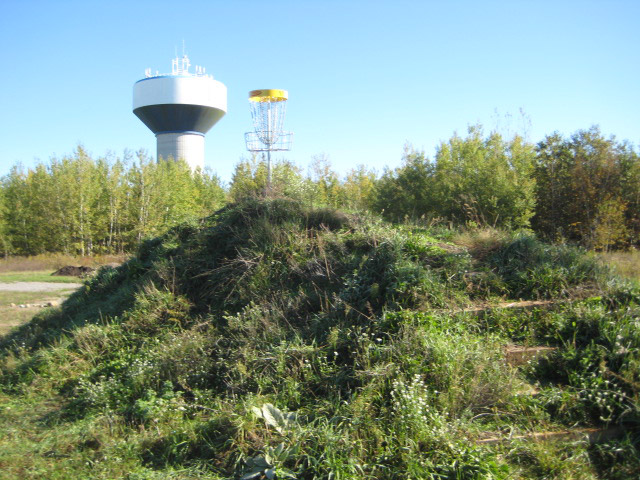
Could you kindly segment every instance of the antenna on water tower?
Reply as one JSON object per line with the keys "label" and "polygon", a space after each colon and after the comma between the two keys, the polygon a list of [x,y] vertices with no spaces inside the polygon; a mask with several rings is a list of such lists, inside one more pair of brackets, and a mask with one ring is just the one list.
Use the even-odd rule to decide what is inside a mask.
{"label": "antenna on water tower", "polygon": [[289,151],[292,143],[293,133],[283,131],[283,125],[286,112],[286,105],[288,98],[288,91],[278,89],[262,89],[249,92],[250,109],[253,122],[254,131],[245,133],[245,139],[247,150],[251,152],[267,152],[267,184],[265,192],[268,196],[271,192],[271,151]]}

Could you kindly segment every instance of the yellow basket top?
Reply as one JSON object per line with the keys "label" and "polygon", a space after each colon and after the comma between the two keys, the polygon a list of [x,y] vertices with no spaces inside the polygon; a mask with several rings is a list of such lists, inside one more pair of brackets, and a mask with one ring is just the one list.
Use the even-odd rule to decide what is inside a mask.
{"label": "yellow basket top", "polygon": [[286,90],[276,89],[260,89],[258,90],[254,90],[249,92],[249,100],[255,102],[277,102],[284,101],[288,99],[288,93]]}

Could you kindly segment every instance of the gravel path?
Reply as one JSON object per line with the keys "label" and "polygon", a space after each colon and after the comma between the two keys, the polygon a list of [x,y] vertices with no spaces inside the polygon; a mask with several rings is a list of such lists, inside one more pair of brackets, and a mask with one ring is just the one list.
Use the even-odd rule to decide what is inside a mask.
{"label": "gravel path", "polygon": [[83,285],[79,283],[61,283],[39,282],[14,282],[12,283],[0,283],[0,291],[32,292],[48,292],[64,290],[75,290]]}

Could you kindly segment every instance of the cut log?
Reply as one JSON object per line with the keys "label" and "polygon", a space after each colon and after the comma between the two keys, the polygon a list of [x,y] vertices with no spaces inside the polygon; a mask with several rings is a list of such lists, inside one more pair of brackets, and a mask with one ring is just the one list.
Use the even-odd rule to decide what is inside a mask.
{"label": "cut log", "polygon": [[522,435],[493,436],[477,440],[476,443],[480,445],[492,445],[507,442],[520,441],[524,440],[529,441],[541,442],[548,441],[572,441],[584,439],[591,444],[602,443],[622,436],[626,430],[620,426],[615,426],[606,428],[578,428],[559,431],[535,432]]}
{"label": "cut log", "polygon": [[558,349],[556,347],[540,346],[529,346],[507,345],[504,349],[506,362],[510,365],[515,367],[526,364],[528,362],[534,360],[541,356],[546,355]]}

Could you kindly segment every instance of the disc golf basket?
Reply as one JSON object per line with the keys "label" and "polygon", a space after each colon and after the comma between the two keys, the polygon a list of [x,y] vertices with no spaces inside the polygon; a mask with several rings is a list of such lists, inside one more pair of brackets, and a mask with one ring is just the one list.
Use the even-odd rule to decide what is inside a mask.
{"label": "disc golf basket", "polygon": [[267,179],[266,194],[271,192],[271,151],[289,151],[292,143],[293,133],[283,131],[283,127],[288,96],[288,91],[277,89],[262,89],[249,92],[249,101],[254,131],[245,133],[245,139],[247,150],[251,152],[266,152],[267,160]]}

